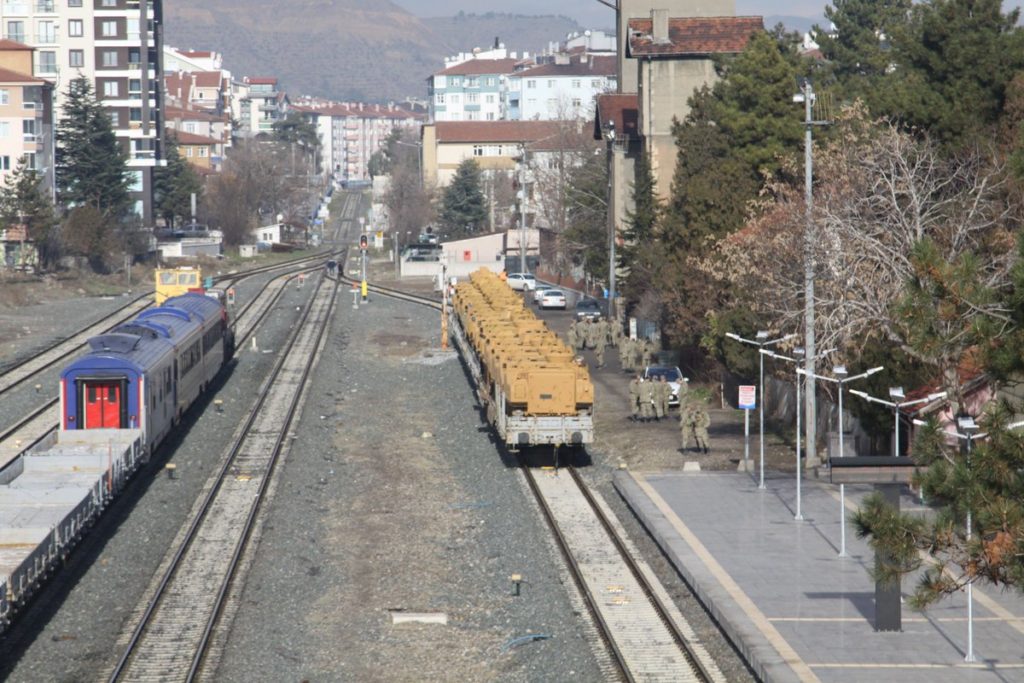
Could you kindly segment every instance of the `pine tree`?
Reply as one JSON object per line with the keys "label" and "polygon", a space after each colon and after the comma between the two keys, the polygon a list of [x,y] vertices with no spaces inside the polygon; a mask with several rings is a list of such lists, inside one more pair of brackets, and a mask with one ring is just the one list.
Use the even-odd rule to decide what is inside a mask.
{"label": "pine tree", "polygon": [[474,235],[487,220],[487,207],[482,188],[480,167],[474,159],[465,159],[458,167],[454,177],[442,195],[442,207],[439,217],[445,235],[450,238],[458,238]]}
{"label": "pine tree", "polygon": [[863,97],[872,102],[881,81],[892,65],[891,36],[904,25],[912,4],[910,0],[834,0],[833,6],[826,7],[825,16],[835,27],[834,33],[816,26],[815,39],[847,98]]}
{"label": "pine tree", "polygon": [[14,172],[6,177],[0,199],[0,220],[5,225],[23,225],[27,233],[27,238],[34,243],[39,257],[41,268],[51,267],[59,255],[58,221],[54,207],[49,195],[42,190],[40,173],[25,166],[25,159],[21,158]]}
{"label": "pine tree", "polygon": [[619,267],[626,273],[623,279],[623,289],[628,299],[635,302],[653,286],[657,255],[661,248],[655,245],[656,227],[660,212],[660,204],[655,194],[655,184],[649,156],[643,153],[635,164],[635,180],[632,186],[632,197],[634,209],[627,213],[625,229],[622,231],[623,245],[617,250]]}
{"label": "pine tree", "polygon": [[1024,68],[1024,29],[1018,26],[1019,9],[1003,15],[1000,0],[929,0],[914,6],[907,24],[895,33],[893,39],[893,61],[896,67],[879,90],[880,102],[877,112],[899,118],[909,127],[925,129],[952,151],[990,138],[1005,104],[1007,86],[1014,75]]}
{"label": "pine tree", "polygon": [[198,201],[202,194],[203,187],[199,176],[191,164],[181,157],[175,139],[169,136],[164,146],[165,167],[158,168],[154,174],[154,199],[157,214],[165,219],[168,226],[174,228],[179,218],[184,221],[191,216],[191,194],[196,194]]}
{"label": "pine tree", "polygon": [[91,206],[108,219],[118,220],[124,217],[130,202],[129,192],[130,182],[126,164],[127,158],[114,133],[109,115],[95,99],[90,81],[85,78],[75,78],[69,84],[64,107],[64,115],[57,128],[56,173],[59,201],[67,208],[78,206]]}

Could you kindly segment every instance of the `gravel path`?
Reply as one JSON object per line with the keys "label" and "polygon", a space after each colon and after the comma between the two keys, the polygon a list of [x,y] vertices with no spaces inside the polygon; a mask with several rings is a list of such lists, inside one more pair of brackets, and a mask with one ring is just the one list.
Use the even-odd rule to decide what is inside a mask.
{"label": "gravel path", "polygon": [[[577,617],[564,582],[568,580],[548,540],[548,534],[521,485],[521,473],[505,464],[477,415],[462,367],[453,355],[438,353],[438,320],[419,307],[378,298],[356,311],[342,302],[277,491],[216,679],[225,681],[286,680],[418,681],[429,680],[593,681],[602,678],[586,632],[586,620]],[[442,612],[449,624],[392,624],[392,612]],[[524,575],[522,596],[512,597],[509,575]],[[550,638],[516,645],[513,640],[532,633]]]}

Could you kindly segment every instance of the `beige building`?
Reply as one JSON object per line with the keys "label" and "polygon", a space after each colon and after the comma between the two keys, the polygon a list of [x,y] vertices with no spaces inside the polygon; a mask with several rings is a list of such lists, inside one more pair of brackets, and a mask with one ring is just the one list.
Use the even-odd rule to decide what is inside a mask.
{"label": "beige building", "polygon": [[686,119],[690,111],[689,100],[696,90],[717,80],[713,59],[717,55],[741,53],[752,35],[764,30],[762,17],[696,17],[670,18],[666,10],[654,10],[650,18],[629,20],[628,28],[627,57],[635,62],[638,74],[637,103],[639,117],[638,124],[643,143],[643,153],[648,155],[655,180],[657,193],[661,199],[668,199],[676,162],[676,147],[672,129],[673,121]]}
{"label": "beige building", "polygon": [[34,50],[29,46],[9,40],[0,40],[0,185],[15,168],[23,157],[28,167],[40,171],[46,189],[52,188],[52,158],[53,146],[52,113],[50,107],[52,86],[47,82],[32,75]]}

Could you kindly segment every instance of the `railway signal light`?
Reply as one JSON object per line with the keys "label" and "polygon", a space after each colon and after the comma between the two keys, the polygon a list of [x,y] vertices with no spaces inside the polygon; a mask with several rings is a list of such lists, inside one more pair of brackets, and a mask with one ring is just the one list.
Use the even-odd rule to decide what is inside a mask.
{"label": "railway signal light", "polygon": [[364,234],[360,236],[360,249],[364,251],[368,249],[368,240],[367,235]]}

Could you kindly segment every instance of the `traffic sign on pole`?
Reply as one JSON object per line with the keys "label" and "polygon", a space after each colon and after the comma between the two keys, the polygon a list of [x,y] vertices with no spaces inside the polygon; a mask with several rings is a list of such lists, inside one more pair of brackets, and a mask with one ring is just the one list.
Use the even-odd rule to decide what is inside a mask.
{"label": "traffic sign on pole", "polygon": [[738,407],[743,410],[756,410],[756,385],[739,385],[739,392]]}

